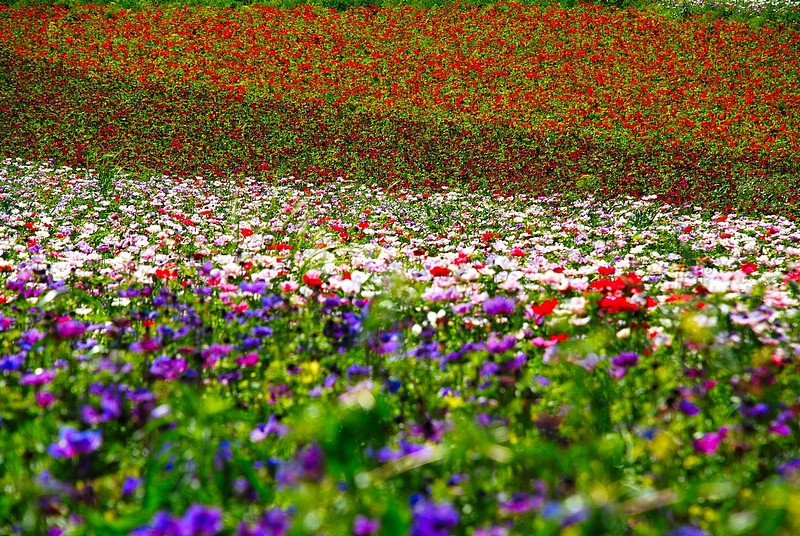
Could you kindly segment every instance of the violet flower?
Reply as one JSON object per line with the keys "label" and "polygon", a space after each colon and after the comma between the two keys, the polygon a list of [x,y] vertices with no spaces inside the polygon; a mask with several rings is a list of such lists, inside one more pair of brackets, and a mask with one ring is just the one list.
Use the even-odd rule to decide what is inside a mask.
{"label": "violet flower", "polygon": [[516,304],[514,300],[512,299],[501,296],[496,296],[496,297],[488,299],[483,302],[483,308],[485,313],[490,316],[507,315],[513,313]]}
{"label": "violet flower", "polygon": [[202,505],[196,504],[189,507],[180,521],[181,532],[181,536],[213,536],[219,533],[222,529],[222,521],[221,510],[214,508],[208,508]]}
{"label": "violet flower", "polygon": [[354,520],[353,529],[353,536],[367,536],[378,533],[380,526],[380,521],[377,519],[371,519],[359,514]]}
{"label": "violet flower", "polygon": [[486,342],[486,350],[490,353],[495,354],[499,354],[512,349],[516,344],[517,341],[515,336],[511,335],[508,335],[499,340],[496,334],[492,333]]}
{"label": "violet flower", "polygon": [[260,442],[270,435],[275,435],[282,438],[287,432],[288,428],[286,425],[280,424],[274,414],[269,416],[268,423],[262,423],[250,432],[250,440],[254,442]]}
{"label": "violet flower", "polygon": [[70,426],[65,426],[60,430],[58,442],[52,444],[47,448],[51,456],[59,458],[72,458],[79,455],[86,454],[96,451],[102,443],[102,434],[100,431],[88,430],[82,432]]}
{"label": "violet flower", "polygon": [[699,407],[690,401],[683,399],[678,403],[678,409],[684,414],[688,416],[692,416],[697,415],[700,411]]}
{"label": "violet flower", "polygon": [[187,364],[185,360],[181,358],[172,358],[162,355],[156,358],[152,364],[150,370],[150,374],[157,378],[168,380],[172,380],[178,377],[185,372],[187,368]]}
{"label": "violet flower", "polygon": [[427,500],[419,500],[412,508],[413,521],[410,532],[411,536],[446,536],[450,535],[452,530],[458,525],[460,518],[458,511],[449,503],[437,503]]}
{"label": "violet flower", "polygon": [[130,534],[130,536],[176,536],[182,534],[182,528],[179,522],[167,513],[162,511],[155,514],[149,525],[135,529]]}

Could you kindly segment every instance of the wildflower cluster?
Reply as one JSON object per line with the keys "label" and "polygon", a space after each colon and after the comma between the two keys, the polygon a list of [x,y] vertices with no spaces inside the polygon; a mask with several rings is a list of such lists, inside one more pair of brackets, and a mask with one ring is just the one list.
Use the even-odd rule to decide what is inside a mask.
{"label": "wildflower cluster", "polygon": [[429,10],[403,6],[336,11],[308,5],[285,10],[257,6],[234,10],[181,6],[130,11],[108,6],[0,8],[0,102],[0,156],[59,161],[112,173],[117,168],[185,176],[292,175],[314,182],[342,177],[384,185],[399,183],[421,188],[446,184],[535,195],[571,192],[606,196],[655,194],[671,202],[796,214],[800,203],[800,144],[798,83],[800,39],[792,26],[755,29],[743,22],[694,18],[678,21],[643,12],[584,5],[572,9],[504,4],[483,8],[451,5]]}
{"label": "wildflower cluster", "polygon": [[3,195],[15,204],[0,214],[0,486],[0,514],[8,527],[26,533],[237,535],[303,533],[358,534],[535,534],[576,527],[587,532],[745,533],[770,523],[797,530],[791,511],[799,496],[800,365],[800,226],[783,216],[753,218],[628,198],[612,204],[526,196],[494,197],[452,189],[426,195],[402,189],[365,189],[343,180],[320,186],[290,177],[272,186],[256,180],[115,176],[107,185],[96,172],[6,161],[0,176]]}

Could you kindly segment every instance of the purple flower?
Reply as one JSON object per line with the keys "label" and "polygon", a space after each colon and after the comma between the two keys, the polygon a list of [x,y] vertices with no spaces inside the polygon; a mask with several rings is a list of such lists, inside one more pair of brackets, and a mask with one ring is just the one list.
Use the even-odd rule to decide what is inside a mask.
{"label": "purple flower", "polygon": [[669,531],[667,536],[707,536],[706,532],[698,527],[691,525],[683,525]]}
{"label": "purple flower", "polygon": [[91,453],[99,448],[102,443],[102,435],[100,431],[87,430],[82,432],[68,426],[64,426],[59,433],[59,441],[50,445],[48,451],[52,457],[72,458],[78,455]]}
{"label": "purple flower", "polygon": [[693,416],[699,413],[700,409],[695,404],[688,400],[682,399],[678,405],[678,409],[683,413],[688,416]]}
{"label": "purple flower", "polygon": [[139,341],[132,343],[129,349],[133,352],[139,353],[154,352],[160,348],[161,344],[159,340],[154,338],[148,337],[144,337]]}
{"label": "purple flower", "polygon": [[762,403],[750,404],[742,404],[740,407],[740,412],[745,416],[749,417],[758,418],[766,415],[770,410],[769,404],[761,402]]}
{"label": "purple flower", "polygon": [[288,487],[294,485],[301,480],[314,481],[318,481],[322,479],[324,475],[324,461],[322,448],[317,443],[313,443],[297,453],[293,460],[280,466],[276,474],[276,479],[280,487]]}
{"label": "purple flower", "polygon": [[125,496],[132,494],[139,486],[141,484],[141,480],[137,478],[129,476],[124,479],[122,486],[122,494]]}
{"label": "purple flower", "polygon": [[250,432],[250,439],[254,442],[260,442],[270,435],[275,435],[282,438],[287,432],[287,426],[280,423],[277,419],[274,414],[269,417],[268,422],[259,424],[255,429]]}
{"label": "purple flower", "polygon": [[256,294],[260,294],[265,292],[267,286],[265,280],[260,280],[252,282],[242,282],[239,286],[241,291]]}
{"label": "purple flower", "polygon": [[233,350],[233,345],[215,343],[201,352],[203,360],[203,368],[205,369],[213,367],[219,360],[221,358],[225,356]]}
{"label": "purple flower", "polygon": [[515,300],[501,296],[497,296],[489,299],[483,302],[483,308],[486,314],[492,316],[513,314],[515,307]]}
{"label": "purple flower", "polygon": [[480,376],[483,377],[492,376],[496,374],[500,369],[500,365],[496,363],[492,362],[488,362],[481,366],[480,372]]}
{"label": "purple flower", "polygon": [[637,365],[639,360],[638,354],[634,352],[624,352],[611,359],[611,365],[608,371],[612,378],[617,379],[621,379],[625,377],[629,369]]}
{"label": "purple flower", "polygon": [[610,360],[614,366],[625,368],[630,368],[637,365],[639,360],[639,355],[634,352],[623,352]]}
{"label": "purple flower", "polygon": [[492,526],[494,527],[482,528],[477,528],[474,533],[474,536],[506,536],[510,533],[507,528],[499,526]]}
{"label": "purple flower", "polygon": [[181,536],[213,536],[219,533],[222,529],[222,525],[221,510],[214,508],[208,508],[202,505],[196,504],[189,507],[180,521],[181,532]]}
{"label": "purple flower", "polygon": [[486,342],[486,350],[490,353],[495,354],[499,354],[512,349],[516,343],[516,337],[512,335],[508,335],[499,340],[496,335],[497,334],[492,333]]}
{"label": "purple flower", "polygon": [[472,309],[473,305],[471,302],[466,302],[458,304],[452,306],[451,309],[453,313],[459,316],[465,315]]}
{"label": "purple flower", "polygon": [[386,355],[398,352],[401,347],[401,343],[399,334],[391,332],[379,334],[377,341],[370,341],[370,346],[373,351],[380,355]]}
{"label": "purple flower", "polygon": [[780,475],[784,477],[791,476],[797,474],[800,470],[800,458],[794,458],[777,466],[776,467],[776,472]]}
{"label": "purple flower", "polygon": [[35,385],[37,386],[46,384],[51,382],[56,375],[56,371],[50,370],[37,369],[32,373],[26,374],[19,379],[19,383],[23,385]]}
{"label": "purple flower", "polygon": [[527,361],[527,354],[520,352],[513,358],[505,362],[504,365],[508,371],[514,372],[520,369],[524,366]]}
{"label": "purple flower", "polygon": [[527,513],[539,508],[543,505],[544,500],[541,495],[532,495],[525,493],[515,493],[510,500],[500,502],[499,505],[502,510],[510,514],[518,515]]}
{"label": "purple flower", "polygon": [[18,343],[20,347],[26,350],[30,350],[34,345],[44,339],[45,334],[34,328],[33,328],[21,333]]}
{"label": "purple flower", "polygon": [[371,367],[365,365],[353,364],[345,371],[349,380],[354,376],[369,376],[371,373]]}
{"label": "purple flower", "polygon": [[398,459],[422,450],[426,448],[425,445],[413,443],[401,439],[399,442],[399,450],[394,450],[388,447],[381,448],[376,454],[376,458],[378,462],[383,463]]}
{"label": "purple flower", "polygon": [[172,380],[178,377],[185,372],[187,368],[187,364],[185,360],[181,358],[171,358],[163,355],[156,358],[150,368],[150,374],[157,378]]}
{"label": "purple flower", "polygon": [[261,518],[254,527],[248,527],[244,524],[240,525],[235,536],[285,536],[288,532],[291,525],[291,520],[288,513],[278,508],[275,508],[265,511]]}
{"label": "purple flower", "polygon": [[0,357],[0,372],[9,371],[13,371],[17,370],[22,367],[26,357],[26,353],[24,351],[14,354],[7,354]]}
{"label": "purple flower", "polygon": [[66,339],[79,337],[85,333],[86,329],[86,325],[79,321],[74,320],[68,317],[61,317],[56,324],[56,334],[60,337]]}
{"label": "purple flower", "polygon": [[175,536],[182,535],[182,528],[179,522],[166,512],[157,512],[148,526],[137,528],[130,533],[130,536]]}
{"label": "purple flower", "polygon": [[419,500],[413,506],[412,510],[413,520],[410,533],[413,536],[448,536],[454,528],[458,525],[460,518],[458,511],[449,503],[443,503],[439,504],[426,500]]}
{"label": "purple flower", "polygon": [[86,405],[81,407],[81,420],[85,423],[92,426],[105,422],[105,420],[101,412],[94,407],[90,405]]}
{"label": "purple flower", "polygon": [[316,443],[312,443],[300,452],[297,458],[303,473],[304,478],[311,481],[319,481],[324,475],[324,468],[323,451],[320,445]]}
{"label": "purple flower", "polygon": [[354,536],[366,536],[377,533],[380,528],[380,521],[377,519],[371,519],[359,514],[354,520],[353,531]]}

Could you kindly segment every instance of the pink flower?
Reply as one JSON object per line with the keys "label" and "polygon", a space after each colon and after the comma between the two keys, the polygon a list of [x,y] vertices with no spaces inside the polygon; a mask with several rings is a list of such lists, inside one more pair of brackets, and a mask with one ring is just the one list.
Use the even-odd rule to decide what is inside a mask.
{"label": "pink flower", "polygon": [[240,366],[247,367],[255,366],[258,362],[259,358],[258,354],[254,353],[248,353],[237,359],[236,361]]}
{"label": "pink flower", "polygon": [[713,432],[705,434],[699,439],[694,440],[693,447],[698,454],[714,454],[722,441],[727,435],[728,429],[727,427],[723,427],[717,432]]}
{"label": "pink flower", "polygon": [[51,392],[47,391],[38,391],[35,396],[36,402],[38,406],[44,409],[48,409],[57,399]]}

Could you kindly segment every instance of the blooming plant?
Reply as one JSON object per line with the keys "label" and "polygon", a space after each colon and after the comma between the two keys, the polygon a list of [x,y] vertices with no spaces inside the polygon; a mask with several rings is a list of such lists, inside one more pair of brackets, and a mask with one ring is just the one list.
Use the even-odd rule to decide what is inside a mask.
{"label": "blooming plant", "polygon": [[117,168],[178,176],[293,176],[325,181],[341,176],[351,180],[429,188],[445,184],[535,195],[563,192],[604,196],[656,194],[668,202],[700,204],[723,211],[740,210],[797,215],[800,170],[799,101],[800,39],[794,26],[767,26],[756,30],[746,23],[698,17],[676,20],[645,12],[583,5],[570,9],[502,3],[492,7],[445,6],[429,10],[405,6],[338,11],[305,5],[286,10],[255,6],[237,10],[182,6],[131,11],[108,6],[0,8],[0,134],[0,157],[45,159],[97,169],[104,189]]}
{"label": "blooming plant", "polygon": [[447,188],[429,195],[398,188],[365,189],[341,180],[322,185],[290,177],[271,185],[250,177],[230,181],[117,175],[103,194],[92,171],[7,160],[0,171],[2,190],[16,202],[0,216],[0,393],[0,470],[2,530],[32,534],[419,534],[548,534],[568,530],[687,534],[797,530],[791,511],[799,496],[798,405],[800,226],[783,216],[751,217],[676,208],[651,198],[608,203],[559,197],[493,196]]}

